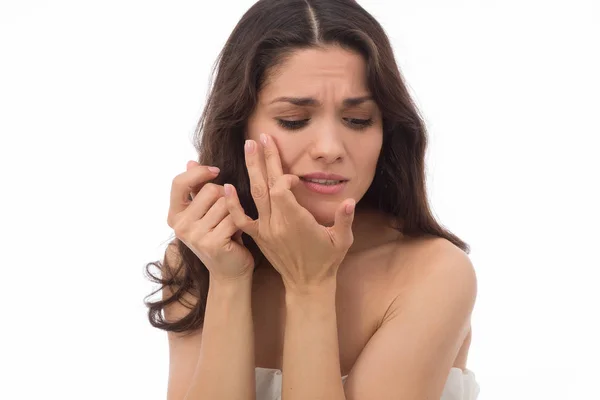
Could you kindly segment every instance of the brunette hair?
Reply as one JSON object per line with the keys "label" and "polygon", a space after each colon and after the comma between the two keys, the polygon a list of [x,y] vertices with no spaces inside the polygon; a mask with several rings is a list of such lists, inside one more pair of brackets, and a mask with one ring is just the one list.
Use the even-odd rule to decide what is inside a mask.
{"label": "brunette hair", "polygon": [[[231,183],[236,187],[242,207],[250,217],[257,218],[257,211],[250,193],[249,180],[244,160],[243,146],[246,124],[257,103],[257,96],[269,72],[282,63],[294,50],[335,45],[360,53],[366,60],[368,86],[383,116],[383,143],[374,180],[364,196],[357,204],[357,208],[374,208],[396,217],[401,223],[398,228],[405,236],[434,236],[446,239],[467,253],[471,252],[468,245],[436,221],[429,207],[426,191],[425,158],[427,135],[423,120],[409,94],[394,57],[388,37],[378,22],[354,0],[260,0],[245,13],[234,29],[217,59],[213,84],[194,136],[194,145],[199,155],[199,164],[219,167],[221,171],[214,182],[218,184]],[[146,273],[150,279],[162,286],[145,298],[150,324],[157,328],[174,332],[190,332],[201,327],[204,321],[210,273],[196,255],[176,237],[170,245],[176,246],[178,257],[176,265],[168,265],[166,257],[162,265],[159,261],[146,264]],[[164,307],[175,302],[185,303],[184,296],[188,292],[198,301],[187,306],[191,311],[178,321],[166,321],[163,316]],[[263,255],[250,237],[244,234],[243,240],[259,265]],[[170,297],[150,302],[149,297],[166,287],[176,288]],[[152,275],[150,266],[158,267],[162,276]]]}

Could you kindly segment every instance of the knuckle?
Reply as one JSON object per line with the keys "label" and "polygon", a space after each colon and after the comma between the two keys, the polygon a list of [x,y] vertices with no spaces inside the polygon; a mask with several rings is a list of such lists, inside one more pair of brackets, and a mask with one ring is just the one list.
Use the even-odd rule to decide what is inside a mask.
{"label": "knuckle", "polygon": [[268,179],[268,184],[269,188],[273,188],[275,185],[277,181],[277,178],[272,176],[271,175]]}
{"label": "knuckle", "polygon": [[266,161],[274,156],[274,151],[272,149],[266,148],[264,151],[264,157]]}
{"label": "knuckle", "polygon": [[183,174],[178,174],[180,175],[175,176],[172,181],[172,186],[173,188],[177,188],[181,186],[183,182],[182,183],[183,178]]}
{"label": "knuckle", "polygon": [[207,183],[203,188],[211,198],[215,198],[219,196],[221,193],[219,186],[215,184],[211,183]]}
{"label": "knuckle", "polygon": [[252,184],[251,187],[251,193],[252,197],[256,199],[260,199],[264,197],[265,196],[267,192],[265,187],[263,186],[265,185],[257,184]]}
{"label": "knuckle", "polygon": [[175,233],[178,238],[184,238],[188,235],[190,227],[190,225],[189,224],[182,221],[178,221],[173,227],[173,229]]}

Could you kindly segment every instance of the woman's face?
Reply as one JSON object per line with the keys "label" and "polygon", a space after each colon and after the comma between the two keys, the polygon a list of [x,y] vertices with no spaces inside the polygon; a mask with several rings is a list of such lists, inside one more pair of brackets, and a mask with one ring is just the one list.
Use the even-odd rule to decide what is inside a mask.
{"label": "woman's face", "polygon": [[[335,212],[342,201],[348,198],[360,200],[369,187],[373,179],[382,144],[382,120],[378,106],[371,98],[366,79],[366,64],[361,55],[335,46],[322,49],[307,49],[297,50],[270,74],[258,97],[258,104],[248,122],[247,137],[260,144],[259,135],[265,133],[270,134],[279,149],[283,172],[300,176],[301,182],[292,190],[299,204],[311,212],[319,223],[329,226],[333,223]],[[307,175],[320,173],[340,175],[329,179],[345,181],[339,184],[309,182]]]}

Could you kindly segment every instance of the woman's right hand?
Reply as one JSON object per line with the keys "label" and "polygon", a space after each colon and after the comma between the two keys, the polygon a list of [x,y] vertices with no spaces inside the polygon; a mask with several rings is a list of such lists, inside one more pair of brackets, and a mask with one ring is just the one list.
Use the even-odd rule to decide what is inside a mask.
{"label": "woman's right hand", "polygon": [[241,238],[242,233],[233,223],[226,204],[223,186],[207,182],[215,178],[219,173],[210,171],[209,167],[200,165],[192,160],[187,163],[187,171],[175,177],[172,182],[169,211],[167,221],[168,225],[174,229],[176,237],[184,243],[204,264],[211,274],[211,278],[225,281],[251,277],[254,266],[254,260],[250,252],[243,244]]}

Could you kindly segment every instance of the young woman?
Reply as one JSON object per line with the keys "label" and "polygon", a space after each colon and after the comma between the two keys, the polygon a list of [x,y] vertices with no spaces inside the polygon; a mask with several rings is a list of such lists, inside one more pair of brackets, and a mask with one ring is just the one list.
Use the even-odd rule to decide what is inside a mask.
{"label": "young woman", "polygon": [[162,300],[148,303],[151,325],[168,331],[170,358],[167,399],[255,399],[259,400],[356,399],[475,399],[480,391],[474,375],[466,366],[477,287],[476,276],[465,243],[435,221],[427,202],[424,166],[427,132],[398,70],[388,38],[376,20],[352,0],[261,0],[248,10],[233,31],[220,56],[213,87],[198,128],[196,142],[200,162],[188,161],[187,170],[173,179],[168,222],[176,237],[167,249],[163,263],[148,263],[160,268],[160,276],[151,276],[161,284]]}

